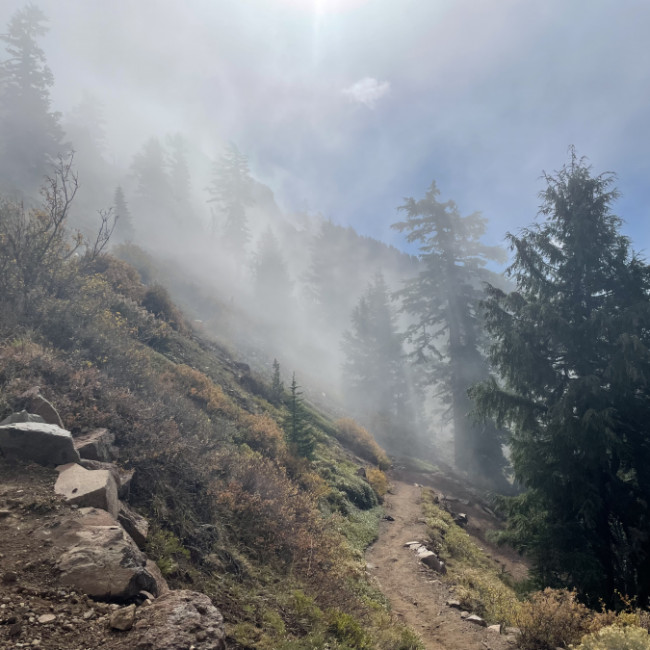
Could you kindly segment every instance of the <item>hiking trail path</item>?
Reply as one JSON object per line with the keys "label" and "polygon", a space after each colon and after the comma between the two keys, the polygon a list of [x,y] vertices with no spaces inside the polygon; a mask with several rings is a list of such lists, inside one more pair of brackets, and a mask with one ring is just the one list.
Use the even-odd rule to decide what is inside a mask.
{"label": "hiking trail path", "polygon": [[[446,601],[455,598],[450,586],[435,572],[422,564],[412,550],[404,546],[409,541],[427,542],[427,534],[421,506],[423,488],[402,475],[398,479],[394,473],[391,478],[391,489],[385,498],[385,511],[394,521],[381,520],[378,539],[366,550],[367,569],[391,604],[394,615],[420,636],[427,650],[513,650],[517,647],[512,635],[506,636],[464,620],[460,610],[447,606]],[[485,540],[480,533],[486,526],[495,527],[487,516],[481,517],[480,509],[470,503],[460,508],[471,515],[468,531],[475,541],[515,577],[524,577],[527,568],[515,553],[505,553]]]}

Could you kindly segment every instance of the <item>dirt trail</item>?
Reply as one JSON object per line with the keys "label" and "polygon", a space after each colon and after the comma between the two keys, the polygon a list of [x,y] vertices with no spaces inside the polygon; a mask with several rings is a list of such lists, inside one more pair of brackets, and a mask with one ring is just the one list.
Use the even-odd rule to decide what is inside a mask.
{"label": "dirt trail", "polygon": [[410,541],[425,541],[426,531],[421,509],[421,488],[398,480],[392,480],[392,493],[386,496],[385,510],[395,521],[381,521],[379,539],[367,550],[366,557],[369,571],[391,603],[394,614],[403,622],[420,635],[427,650],[511,650],[516,646],[505,637],[462,619],[459,610],[450,608],[444,603],[453,596],[437,574],[420,563],[414,552],[403,545]]}

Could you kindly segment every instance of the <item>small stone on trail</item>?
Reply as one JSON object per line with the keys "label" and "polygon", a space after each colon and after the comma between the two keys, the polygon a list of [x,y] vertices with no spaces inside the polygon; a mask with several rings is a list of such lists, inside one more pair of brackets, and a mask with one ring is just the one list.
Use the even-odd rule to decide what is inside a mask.
{"label": "small stone on trail", "polygon": [[40,616],[39,615],[38,622],[42,624],[43,624],[52,622],[57,619],[55,614],[44,614]]}
{"label": "small stone on trail", "polygon": [[465,620],[467,621],[483,627],[487,627],[487,625],[486,621],[479,616],[477,615],[469,615]]}
{"label": "small stone on trail", "polygon": [[388,515],[384,515],[383,519],[390,522],[396,521],[395,520],[392,516]]}
{"label": "small stone on trail", "polygon": [[451,600],[451,599],[447,601],[446,600],[446,605],[449,607],[460,609],[461,605],[460,601],[456,600]]}

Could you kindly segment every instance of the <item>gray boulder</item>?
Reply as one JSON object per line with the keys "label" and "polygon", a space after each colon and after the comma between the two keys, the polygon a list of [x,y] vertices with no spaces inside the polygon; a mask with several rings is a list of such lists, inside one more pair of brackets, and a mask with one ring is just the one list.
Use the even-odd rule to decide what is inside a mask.
{"label": "gray boulder", "polygon": [[11,414],[0,422],[0,426],[8,424],[21,423],[27,422],[46,423],[43,417],[39,415],[27,412],[26,410],[21,410],[23,411],[13,413]]}
{"label": "gray boulder", "polygon": [[117,517],[118,521],[135,542],[140,549],[144,549],[148,535],[149,525],[148,521],[142,516],[135,512],[124,503],[120,503]]}
{"label": "gray boulder", "polygon": [[113,463],[104,462],[82,458],[80,462],[81,466],[89,470],[108,470],[114,478],[118,488],[118,495],[120,499],[127,499],[130,492],[130,486],[135,472],[134,468],[129,470],[120,467]]}
{"label": "gray boulder", "polygon": [[129,647],[135,650],[186,650],[191,647],[197,650],[225,650],[225,633],[222,615],[206,595],[186,590],[174,590],[158,598],[149,606],[140,608],[137,612],[137,620],[128,637]]}
{"label": "gray boulder", "polygon": [[103,509],[110,513],[112,517],[117,518],[119,506],[117,486],[113,477],[108,470],[88,470],[80,465],[73,463],[57,466],[59,476],[54,487],[55,493],[63,496],[68,503],[86,507],[93,507]]}
{"label": "gray boulder", "polygon": [[54,424],[64,429],[64,426],[59,414],[53,405],[44,397],[40,394],[40,388],[37,386],[30,389],[21,395],[19,397],[24,408],[31,413],[39,415],[44,418],[45,422],[49,424]]}
{"label": "gray boulder", "polygon": [[111,462],[114,458],[113,447],[115,440],[115,435],[105,428],[99,428],[77,437],[74,441],[75,446],[81,458],[105,462]]}
{"label": "gray boulder", "polygon": [[4,425],[0,426],[0,449],[7,457],[14,457],[48,466],[79,462],[80,458],[74,447],[71,433],[56,425],[33,422],[24,422]]}
{"label": "gray boulder", "polygon": [[63,550],[55,566],[59,574],[59,583],[84,593],[95,599],[122,602],[136,596],[143,590],[157,595],[158,587],[155,579],[146,568],[147,559],[124,530],[108,513],[92,508],[82,508],[76,517],[72,517],[51,532],[52,542]]}

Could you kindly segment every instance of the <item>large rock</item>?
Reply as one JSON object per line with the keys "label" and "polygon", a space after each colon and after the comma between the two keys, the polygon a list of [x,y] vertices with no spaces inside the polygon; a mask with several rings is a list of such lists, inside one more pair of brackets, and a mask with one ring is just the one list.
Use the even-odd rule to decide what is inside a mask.
{"label": "large rock", "polygon": [[118,521],[140,549],[144,549],[148,535],[149,525],[148,521],[142,516],[135,512],[124,503],[120,503],[117,517]]}
{"label": "large rock", "polygon": [[88,470],[75,463],[69,463],[57,467],[59,475],[54,487],[56,493],[63,496],[70,503],[85,507],[92,507],[104,509],[117,519],[119,508],[117,485],[109,470]]}
{"label": "large rock", "polygon": [[0,426],[8,424],[21,423],[28,422],[45,423],[44,418],[39,415],[31,413],[25,410],[21,410],[23,411],[13,413],[8,416],[0,422]]}
{"label": "large rock", "polygon": [[30,389],[21,395],[19,397],[24,408],[31,413],[39,415],[44,419],[46,423],[56,425],[64,429],[62,421],[59,414],[53,405],[44,397],[40,393],[40,388],[37,386]]}
{"label": "large rock", "polygon": [[146,568],[147,559],[124,530],[108,513],[92,508],[79,509],[78,515],[71,517],[48,534],[52,543],[63,550],[55,566],[59,573],[59,583],[84,593],[96,599],[122,602],[138,595],[143,590],[158,595],[158,586],[155,579]]}
{"label": "large rock", "polygon": [[145,567],[146,571],[153,577],[156,583],[157,589],[157,595],[161,596],[169,592],[170,588],[168,584],[156,562],[147,557]]}
{"label": "large rock", "polygon": [[128,639],[129,647],[135,650],[186,650],[191,647],[197,650],[225,650],[225,634],[222,615],[206,595],[186,590],[171,591],[155,600],[150,606],[138,608],[136,625],[129,633]]}
{"label": "large rock", "polygon": [[107,429],[103,428],[99,428],[76,438],[74,442],[76,448],[81,458],[105,462],[111,462],[114,458],[113,447],[115,440],[115,436]]}
{"label": "large rock", "polygon": [[43,465],[58,465],[79,462],[80,458],[77,452],[74,448],[72,436],[69,432],[56,425],[31,422],[24,422],[4,425],[0,426],[0,450],[7,456],[16,457]]}
{"label": "large rock", "polygon": [[439,559],[436,553],[432,552],[425,546],[420,546],[417,550],[417,555],[421,562],[428,566],[439,573],[446,574],[447,570],[443,561]]}
{"label": "large rock", "polygon": [[132,480],[135,473],[135,469],[125,469],[120,467],[113,463],[104,462],[95,460],[82,458],[80,462],[81,466],[89,470],[99,470],[104,469],[110,471],[118,487],[118,497],[121,499],[127,499],[129,495]]}

